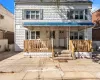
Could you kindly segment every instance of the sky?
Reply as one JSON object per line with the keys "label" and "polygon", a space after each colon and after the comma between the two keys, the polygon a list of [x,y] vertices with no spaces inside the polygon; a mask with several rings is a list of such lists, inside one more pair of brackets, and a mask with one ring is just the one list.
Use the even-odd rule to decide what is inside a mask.
{"label": "sky", "polygon": [[[14,14],[14,0],[0,0],[0,4],[1,4],[12,13]],[[100,0],[92,0],[93,2],[92,12],[96,11],[96,10],[100,9]]]}

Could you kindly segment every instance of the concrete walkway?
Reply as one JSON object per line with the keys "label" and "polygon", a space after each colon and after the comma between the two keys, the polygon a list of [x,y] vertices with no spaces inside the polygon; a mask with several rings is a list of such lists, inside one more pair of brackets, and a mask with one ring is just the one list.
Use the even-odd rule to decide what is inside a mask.
{"label": "concrete walkway", "polygon": [[20,54],[15,55],[0,62],[0,80],[100,80],[100,64],[98,64],[91,61],[93,60],[87,59],[70,60],[67,62],[60,62],[52,60],[52,58],[31,58],[23,56],[23,53],[18,53]]}

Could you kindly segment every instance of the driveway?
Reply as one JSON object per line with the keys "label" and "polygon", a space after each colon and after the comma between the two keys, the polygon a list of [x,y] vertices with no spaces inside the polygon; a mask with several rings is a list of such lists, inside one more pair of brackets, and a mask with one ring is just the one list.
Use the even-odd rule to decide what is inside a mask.
{"label": "driveway", "polygon": [[91,61],[93,60],[88,59],[84,59],[70,60],[67,62],[60,62],[56,61],[51,58],[30,58],[26,56],[23,56],[23,53],[19,53],[17,54],[12,56],[0,62],[0,80],[100,80],[100,64],[98,64]]}

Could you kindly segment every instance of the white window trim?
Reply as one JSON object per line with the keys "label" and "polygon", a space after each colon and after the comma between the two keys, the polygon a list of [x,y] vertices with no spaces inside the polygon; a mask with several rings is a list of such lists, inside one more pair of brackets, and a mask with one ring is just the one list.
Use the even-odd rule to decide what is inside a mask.
{"label": "white window trim", "polygon": [[[85,20],[85,14],[86,16],[85,11],[85,9],[72,9],[68,9],[71,11],[72,10],[73,12],[73,17],[74,19],[68,19],[71,20]],[[80,11],[83,10],[83,19],[75,19],[75,15],[75,11]]]}
{"label": "white window trim", "polygon": [[[29,40],[37,40],[36,37],[36,33],[37,31],[41,32],[39,30],[35,30],[31,31],[30,29],[30,36],[29,34],[30,38]],[[31,32],[35,32],[35,39],[32,39],[31,36]]]}
{"label": "white window trim", "polygon": [[[78,34],[78,39],[72,39],[75,40],[79,40],[79,38],[80,32],[83,31],[84,34],[84,30],[81,30],[81,31],[70,31],[73,33],[77,32]],[[85,35],[82,36],[84,36],[83,41],[85,39]],[[71,35],[70,36],[71,38]]]}
{"label": "white window trim", "polygon": [[[27,20],[40,20],[41,19],[41,15],[44,15],[42,14],[41,14],[41,10],[39,9],[25,9],[24,12],[24,19]],[[26,11],[30,11],[30,19],[26,19]],[[31,11],[35,11],[35,19],[32,19],[31,16]],[[39,11],[39,19],[36,19],[36,11]]]}

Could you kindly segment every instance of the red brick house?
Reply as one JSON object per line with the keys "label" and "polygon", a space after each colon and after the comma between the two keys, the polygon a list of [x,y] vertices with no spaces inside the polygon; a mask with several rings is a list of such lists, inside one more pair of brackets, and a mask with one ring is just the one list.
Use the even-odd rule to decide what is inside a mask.
{"label": "red brick house", "polygon": [[92,14],[92,22],[95,23],[95,26],[92,31],[94,31],[92,33],[92,37],[93,41],[100,41],[100,34],[99,36],[100,32],[100,9],[99,9],[93,13]]}

